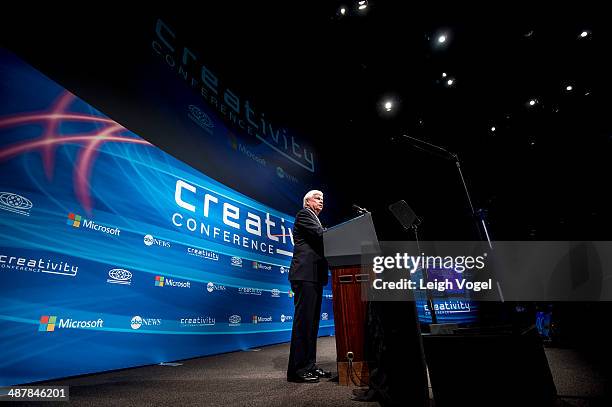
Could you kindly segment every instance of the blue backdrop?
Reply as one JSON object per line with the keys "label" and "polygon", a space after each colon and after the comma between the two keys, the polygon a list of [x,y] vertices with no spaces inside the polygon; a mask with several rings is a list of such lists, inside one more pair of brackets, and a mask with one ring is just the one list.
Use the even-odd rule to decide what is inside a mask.
{"label": "blue backdrop", "polygon": [[[76,97],[5,50],[0,50],[0,291],[0,340],[4,348],[0,365],[0,385],[20,384],[29,382],[218,353],[290,340],[294,300],[286,277],[291,257],[293,217],[270,208],[221,184],[168,155]],[[324,290],[320,335],[334,332],[330,286]],[[190,110],[192,123],[206,127],[222,125],[213,113],[196,106]],[[250,176],[257,172],[257,157],[242,151]],[[226,140],[232,150],[240,149],[240,141],[230,134]],[[256,179],[282,178],[267,172]],[[298,188],[288,191],[294,201]],[[262,191],[271,186],[261,182]],[[276,182],[270,194],[277,193]]]}

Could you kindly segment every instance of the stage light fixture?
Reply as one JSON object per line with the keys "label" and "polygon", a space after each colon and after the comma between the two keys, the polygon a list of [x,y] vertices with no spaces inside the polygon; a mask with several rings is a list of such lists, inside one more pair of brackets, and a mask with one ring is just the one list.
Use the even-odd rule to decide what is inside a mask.
{"label": "stage light fixture", "polygon": [[537,100],[535,99],[531,99],[531,101],[530,99],[528,103],[529,105],[530,106],[535,106],[537,102]]}
{"label": "stage light fixture", "polygon": [[454,82],[455,82],[454,79],[448,79],[447,84],[449,86],[453,86]]}
{"label": "stage light fixture", "polygon": [[386,111],[391,111],[393,107],[393,103],[389,101],[385,102],[384,106]]}
{"label": "stage light fixture", "polygon": [[580,36],[581,38],[585,38],[590,35],[589,31],[585,30],[581,32]]}
{"label": "stage light fixture", "polygon": [[445,72],[443,72],[442,75],[443,78],[447,77],[447,73]]}
{"label": "stage light fixture", "polygon": [[347,8],[344,7],[340,8],[340,13],[341,15],[345,15],[346,13],[346,9]]}
{"label": "stage light fixture", "polygon": [[368,3],[367,0],[362,0],[358,1],[358,9],[360,10],[364,10],[368,7]]}
{"label": "stage light fixture", "polygon": [[565,89],[567,90],[565,91],[571,91],[573,90],[573,86],[571,85],[567,85]]}
{"label": "stage light fixture", "polygon": [[443,34],[438,37],[438,43],[442,44],[446,42],[447,38],[446,35]]}
{"label": "stage light fixture", "polygon": [[495,132],[496,131],[496,127],[494,126],[492,126],[491,129],[492,132]]}

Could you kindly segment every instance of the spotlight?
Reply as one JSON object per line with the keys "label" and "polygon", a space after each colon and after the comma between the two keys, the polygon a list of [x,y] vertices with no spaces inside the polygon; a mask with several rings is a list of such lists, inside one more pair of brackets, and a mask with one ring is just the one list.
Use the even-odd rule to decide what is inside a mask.
{"label": "spotlight", "polygon": [[346,13],[346,9],[347,8],[344,7],[340,8],[340,13],[341,15],[345,15]]}
{"label": "spotlight", "polygon": [[571,85],[567,85],[565,89],[567,90],[565,91],[571,91],[573,90],[573,86]]}
{"label": "spotlight", "polygon": [[363,10],[367,8],[368,7],[368,3],[367,0],[361,0],[359,1],[358,2],[358,8],[359,10]]}
{"label": "spotlight", "polygon": [[447,75],[447,73],[445,72],[444,73],[443,71],[442,76],[444,79]]}
{"label": "spotlight", "polygon": [[391,111],[393,106],[392,102],[388,101],[386,102],[385,102],[384,106],[386,111]]}
{"label": "spotlight", "polygon": [[438,43],[442,44],[446,42],[447,38],[446,35],[440,35],[438,38]]}
{"label": "spotlight", "polygon": [[492,132],[495,132],[496,131],[496,127],[494,126],[492,126],[491,129]]}
{"label": "spotlight", "polygon": [[537,102],[537,100],[535,99],[531,99],[531,101],[530,99],[528,103],[529,105],[530,106],[535,106]]}
{"label": "spotlight", "polygon": [[589,31],[585,30],[581,32],[580,35],[581,38],[585,38],[590,35]]}
{"label": "spotlight", "polygon": [[454,80],[452,79],[448,79],[447,84],[448,86],[452,86],[454,84]]}

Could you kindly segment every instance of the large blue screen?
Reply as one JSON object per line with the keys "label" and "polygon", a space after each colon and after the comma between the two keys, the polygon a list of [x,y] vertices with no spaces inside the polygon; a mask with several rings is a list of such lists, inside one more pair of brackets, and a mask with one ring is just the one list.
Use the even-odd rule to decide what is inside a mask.
{"label": "large blue screen", "polygon": [[[0,319],[0,340],[4,348],[0,365],[0,385],[20,384],[48,379],[201,356],[290,340],[294,300],[286,277],[292,251],[293,217],[270,208],[221,184],[173,158],[76,97],[5,50],[0,50]],[[320,335],[334,332],[330,286],[324,290]]]}

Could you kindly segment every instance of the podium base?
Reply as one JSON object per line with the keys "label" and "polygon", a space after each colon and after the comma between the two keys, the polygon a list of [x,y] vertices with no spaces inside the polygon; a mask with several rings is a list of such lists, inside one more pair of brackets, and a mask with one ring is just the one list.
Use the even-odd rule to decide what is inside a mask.
{"label": "podium base", "polygon": [[352,362],[349,368],[349,362],[337,362],[338,375],[339,379],[339,385],[350,386],[369,386],[369,371],[367,362]]}

